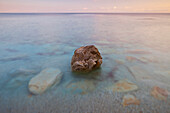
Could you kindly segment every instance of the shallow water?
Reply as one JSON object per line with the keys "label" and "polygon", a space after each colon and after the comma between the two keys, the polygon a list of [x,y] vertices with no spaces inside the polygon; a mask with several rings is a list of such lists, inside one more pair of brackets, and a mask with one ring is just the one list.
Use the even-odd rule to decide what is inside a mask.
{"label": "shallow water", "polygon": [[[101,113],[120,112],[157,112],[166,113],[170,112],[170,97],[167,98],[166,101],[158,100],[149,94],[153,86],[158,86],[169,91],[170,91],[170,14],[0,14],[0,113],[45,113],[90,112]],[[74,50],[82,46],[94,44],[99,50],[103,58],[103,63],[100,69],[95,70],[87,75],[78,73],[72,73],[70,65],[71,60]],[[28,88],[29,80],[45,68],[51,68],[49,67],[58,68],[63,72],[63,78],[59,85],[56,85],[49,89],[44,94],[35,96],[29,93]],[[138,86],[138,90],[126,92],[112,92],[114,86],[118,81],[126,79],[132,82]],[[140,100],[140,105],[131,105],[123,107],[122,102],[123,96],[130,93]]]}

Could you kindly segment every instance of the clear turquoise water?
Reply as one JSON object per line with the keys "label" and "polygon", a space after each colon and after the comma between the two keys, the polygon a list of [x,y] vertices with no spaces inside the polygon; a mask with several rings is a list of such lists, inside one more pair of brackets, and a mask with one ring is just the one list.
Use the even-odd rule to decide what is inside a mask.
{"label": "clear turquoise water", "polygon": [[[170,91],[170,14],[0,14],[0,109],[2,113],[39,113],[47,113],[88,112],[102,113],[119,112],[170,112],[169,106],[170,104],[170,97],[168,97],[166,102],[157,100],[150,95],[150,91],[153,86],[158,86],[167,90]],[[91,45],[91,44],[95,45],[99,50],[103,58],[103,63],[100,69],[94,71],[86,75],[72,73],[70,65],[71,60],[74,50],[82,46]],[[44,69],[49,67],[58,68],[63,72],[63,77],[60,84],[49,89],[44,94],[36,96],[29,93],[28,88],[28,83],[30,79]],[[124,93],[115,93],[106,88],[111,87],[118,81],[123,79],[127,79],[136,84],[140,88],[136,91]],[[132,105],[125,107],[122,106],[122,99],[125,94],[134,94],[141,102],[139,106]],[[77,88],[73,88],[70,84],[77,84]]]}

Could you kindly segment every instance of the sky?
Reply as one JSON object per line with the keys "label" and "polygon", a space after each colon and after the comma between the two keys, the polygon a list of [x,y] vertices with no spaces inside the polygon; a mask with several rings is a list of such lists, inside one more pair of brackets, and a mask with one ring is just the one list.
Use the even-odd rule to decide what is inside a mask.
{"label": "sky", "polygon": [[69,12],[73,13],[80,12],[86,12],[90,13],[94,12],[109,13],[170,13],[170,0],[0,0],[0,13],[65,13]]}

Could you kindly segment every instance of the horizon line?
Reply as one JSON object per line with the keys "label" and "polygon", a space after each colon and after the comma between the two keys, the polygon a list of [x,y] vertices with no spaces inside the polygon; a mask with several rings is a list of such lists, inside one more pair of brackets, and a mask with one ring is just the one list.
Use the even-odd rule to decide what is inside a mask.
{"label": "horizon line", "polygon": [[74,13],[70,12],[62,12],[58,13],[54,12],[55,13],[50,12],[46,13],[42,12],[39,13],[35,12],[31,12],[27,13],[29,12],[25,13],[16,13],[12,12],[14,13],[0,13],[0,15],[19,15],[17,16],[22,15],[31,15],[29,16],[34,15],[79,15],[77,14],[86,15],[170,15],[170,13],[131,13],[133,12],[129,13],[130,12],[126,13],[121,13],[123,12],[119,13],[111,13],[103,12],[105,13],[99,12],[95,13],[97,12],[89,12],[91,13],[87,12],[89,13],[85,12],[72,12]]}
{"label": "horizon line", "polygon": [[0,12],[0,14],[170,14],[170,12],[168,13],[161,12],[163,13],[159,12]]}

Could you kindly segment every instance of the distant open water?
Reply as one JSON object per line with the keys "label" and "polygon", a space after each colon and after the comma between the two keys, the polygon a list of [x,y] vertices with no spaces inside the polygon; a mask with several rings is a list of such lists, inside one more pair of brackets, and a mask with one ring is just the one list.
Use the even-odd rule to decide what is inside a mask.
{"label": "distant open water", "polygon": [[[49,14],[40,14],[36,13],[24,14],[11,14],[7,13],[5,14],[0,14],[0,113],[66,113],[71,112],[75,113],[88,112],[102,113],[121,112],[157,112],[166,113],[170,112],[169,106],[170,104],[170,97],[168,97],[166,102],[157,100],[150,95],[150,91],[153,86],[158,86],[170,91],[170,14],[104,14],[103,13],[97,14],[88,14],[75,13],[67,14],[57,14],[53,13]],[[70,65],[71,60],[74,50],[82,46],[91,45],[91,44],[95,45],[99,50],[103,58],[103,63],[101,68],[89,74],[88,76],[84,75],[72,73]],[[30,79],[39,73],[39,72],[48,67],[59,68],[63,73],[63,78],[60,84],[50,89],[42,95],[35,96],[30,94],[28,90],[28,83]],[[113,86],[118,80],[127,79],[136,84],[140,88],[136,91],[128,93],[136,96],[141,102],[140,106],[131,105],[127,107],[122,107],[122,99],[125,93],[113,93],[112,90],[107,90],[107,87]],[[70,84],[74,83],[78,86],[84,84],[85,81],[85,88],[79,88],[75,90],[71,88]]]}

